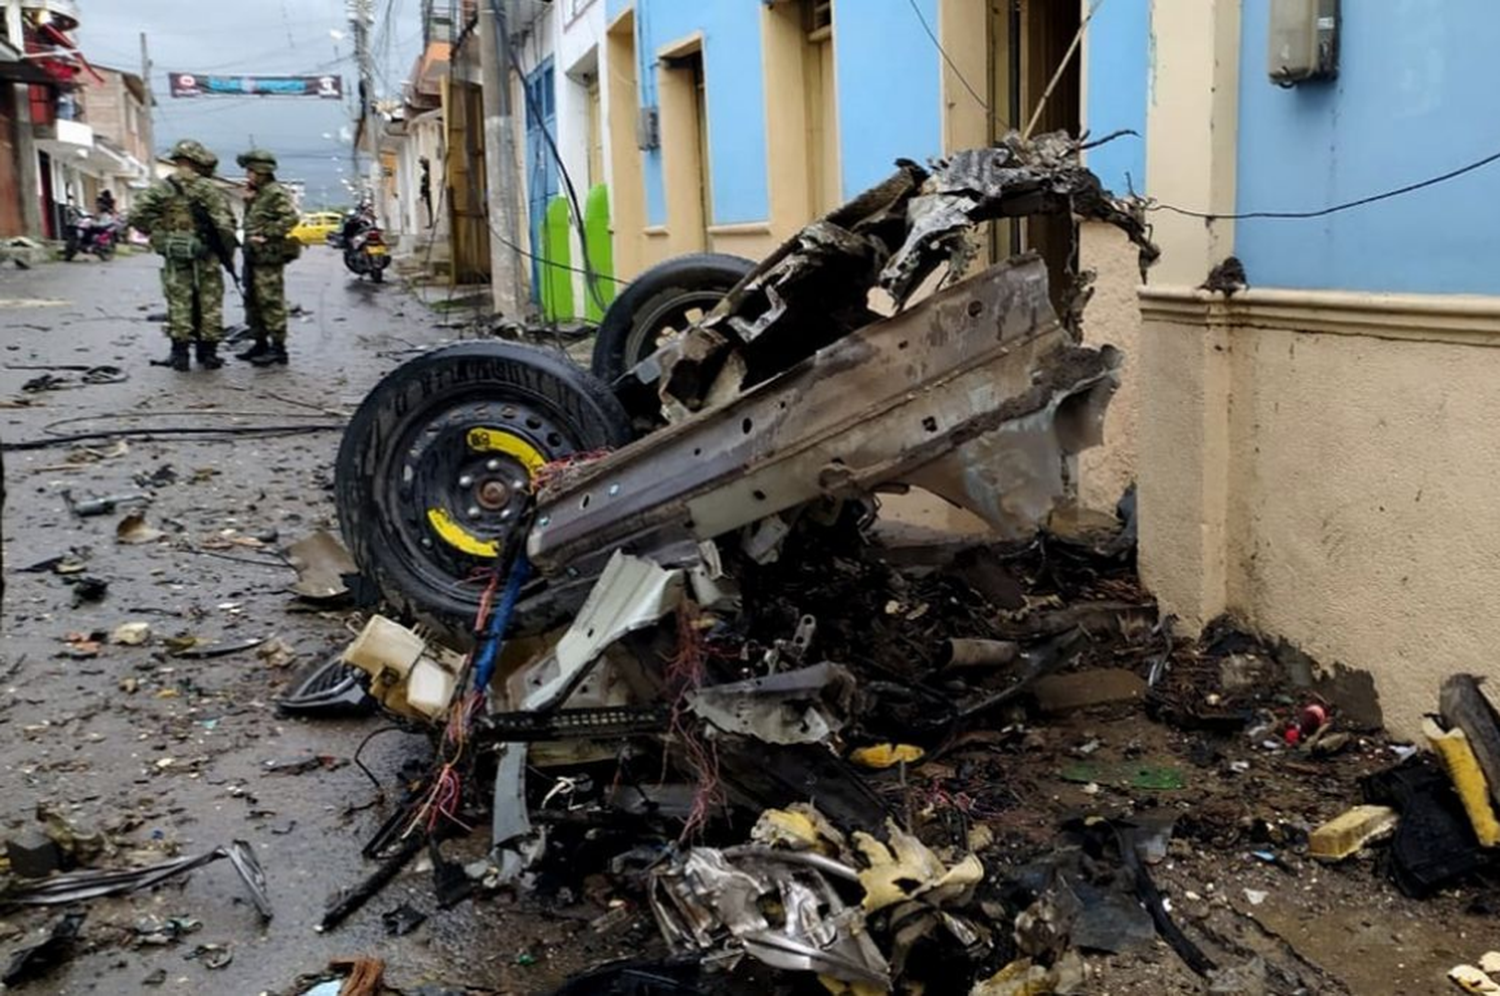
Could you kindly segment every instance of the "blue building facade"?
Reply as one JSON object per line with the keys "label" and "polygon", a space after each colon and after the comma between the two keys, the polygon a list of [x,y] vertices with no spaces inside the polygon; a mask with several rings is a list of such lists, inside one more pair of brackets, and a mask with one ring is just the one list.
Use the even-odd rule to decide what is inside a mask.
{"label": "blue building facade", "polygon": [[[1492,39],[1500,36],[1500,6],[1483,0],[1405,0],[1341,4],[1337,78],[1282,88],[1269,78],[1267,53],[1272,0],[1242,0],[1239,10],[1237,127],[1234,208],[1237,214],[1314,212],[1435,177],[1500,151],[1500,140],[1480,104],[1500,88],[1500,65]],[[1500,267],[1492,235],[1500,221],[1500,199],[1488,195],[1500,184],[1500,165],[1392,199],[1315,218],[1242,218],[1235,223],[1233,249],[1259,287],[1415,293],[1500,294]],[[1146,151],[1148,114],[1179,95],[1156,92],[1157,58],[1152,20],[1178,16],[1181,9],[1159,0],[1114,0],[1102,5],[1089,31],[1085,119],[1094,136],[1127,127],[1139,133],[1090,152],[1089,163],[1112,190],[1148,193]],[[1203,203],[1176,206],[1203,211]]]}
{"label": "blue building facade", "polygon": [[[700,62],[702,110],[703,220],[707,229],[768,227],[778,212],[771,177],[775,143],[770,129],[787,124],[770,111],[767,65],[766,0],[609,0],[605,15],[611,23],[633,16],[636,93],[641,110],[663,114],[663,133],[669,130],[662,72],[676,49],[690,49]],[[837,200],[849,196],[888,175],[897,156],[918,159],[942,153],[941,56],[917,14],[935,28],[940,16],[938,0],[902,0],[835,0],[832,10],[835,120],[825,124],[837,130]],[[669,226],[673,184],[682,182],[667,165],[669,135],[639,153],[646,229]],[[709,238],[700,248],[742,251]],[[617,133],[609,141],[620,142],[634,139]],[[784,7],[799,0],[781,0]]]}

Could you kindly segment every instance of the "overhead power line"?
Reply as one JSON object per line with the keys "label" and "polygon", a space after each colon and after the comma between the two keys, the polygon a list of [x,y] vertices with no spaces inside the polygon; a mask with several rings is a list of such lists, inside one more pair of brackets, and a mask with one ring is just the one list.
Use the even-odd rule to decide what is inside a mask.
{"label": "overhead power line", "polygon": [[1302,220],[1323,217],[1416,192],[1454,179],[1500,161],[1500,152],[1495,152],[1457,168],[1432,177],[1375,194],[1317,209],[1297,211],[1252,211],[1233,213],[1218,213],[1198,211],[1179,207],[1165,202],[1154,201],[1148,202],[1148,210],[1163,210],[1184,216],[1208,220],[1240,220],[1263,219]]}

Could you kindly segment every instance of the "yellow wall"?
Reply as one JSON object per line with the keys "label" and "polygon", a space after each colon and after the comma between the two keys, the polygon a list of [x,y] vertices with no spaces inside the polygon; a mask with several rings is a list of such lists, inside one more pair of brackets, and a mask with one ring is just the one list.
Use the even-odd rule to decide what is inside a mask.
{"label": "yellow wall", "polygon": [[606,107],[611,185],[611,222],[616,274],[623,278],[632,277],[646,266],[640,232],[645,226],[644,185],[640,154],[636,144],[636,123],[640,107],[633,11],[626,11],[608,27],[605,48],[605,70],[608,74]]}

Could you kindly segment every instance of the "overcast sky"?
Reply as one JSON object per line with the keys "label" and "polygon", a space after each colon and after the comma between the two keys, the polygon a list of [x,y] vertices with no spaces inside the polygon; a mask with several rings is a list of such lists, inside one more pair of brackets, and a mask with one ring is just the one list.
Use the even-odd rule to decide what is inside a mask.
{"label": "overcast sky", "polygon": [[[157,149],[162,152],[180,138],[197,138],[220,155],[222,172],[238,171],[233,158],[253,142],[278,154],[282,177],[305,180],[311,203],[345,202],[341,180],[349,174],[349,145],[357,79],[345,0],[80,0],[79,47],[93,63],[140,73],[140,33],[146,33],[153,69],[152,85],[157,101],[155,120]],[[232,75],[342,75],[346,101],[283,97],[225,97],[171,98],[166,79],[168,71]],[[378,96],[397,95],[421,47],[420,0],[375,0],[376,24],[372,32]]]}

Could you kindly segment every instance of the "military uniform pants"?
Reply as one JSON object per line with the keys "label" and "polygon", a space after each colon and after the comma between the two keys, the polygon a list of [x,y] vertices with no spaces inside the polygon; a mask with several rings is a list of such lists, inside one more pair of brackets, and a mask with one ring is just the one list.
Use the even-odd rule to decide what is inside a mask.
{"label": "military uniform pants", "polygon": [[161,276],[168,317],[166,331],[172,342],[186,342],[197,339],[216,344],[222,338],[224,284],[222,271],[210,261],[187,263],[168,260],[162,269]]}
{"label": "military uniform pants", "polygon": [[265,337],[275,344],[284,344],[287,336],[287,310],[284,285],[284,266],[251,264],[247,267],[246,322],[256,335]]}

